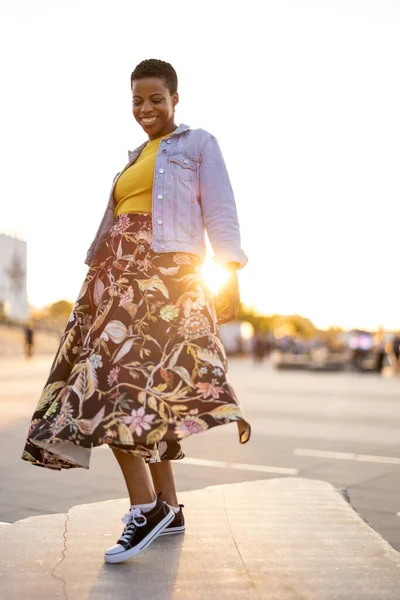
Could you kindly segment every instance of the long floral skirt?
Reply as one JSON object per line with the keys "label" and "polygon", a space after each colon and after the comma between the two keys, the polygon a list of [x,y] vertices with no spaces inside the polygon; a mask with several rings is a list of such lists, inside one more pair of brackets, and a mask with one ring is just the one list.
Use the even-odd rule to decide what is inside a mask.
{"label": "long floral skirt", "polygon": [[180,439],[237,420],[240,443],[246,443],[250,437],[250,429],[227,377],[226,355],[218,335],[215,310],[210,292],[201,277],[201,260],[194,255],[183,253],[155,253],[152,249],[152,217],[147,214],[123,214],[117,217],[86,276],[57,351],[46,383],[33,416],[22,458],[36,465],[57,469],[76,467],[89,468],[90,448],[104,444],[143,457],[148,463],[183,458]]}

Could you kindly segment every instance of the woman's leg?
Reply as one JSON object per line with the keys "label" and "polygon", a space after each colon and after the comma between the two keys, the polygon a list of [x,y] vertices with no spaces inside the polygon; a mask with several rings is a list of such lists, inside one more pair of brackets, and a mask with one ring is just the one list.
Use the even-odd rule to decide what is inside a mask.
{"label": "woman's leg", "polygon": [[131,504],[134,505],[151,503],[156,499],[156,494],[145,462],[143,458],[131,455],[114,448],[112,448],[114,454],[118,462],[123,474],[128,490]]}
{"label": "woman's leg", "polygon": [[[169,508],[166,503],[156,496],[147,466],[143,458],[134,456],[112,448],[123,474],[129,493],[132,506],[128,513],[122,519],[125,524],[124,530],[118,541],[105,552],[104,558],[107,563],[116,564],[135,557],[153,542],[175,518],[174,511]],[[184,523],[177,531],[173,530],[169,533],[181,532],[184,527]]]}
{"label": "woman's leg", "polygon": [[155,463],[150,463],[149,465],[154,487],[156,494],[162,493],[161,499],[171,506],[178,507],[178,501],[177,497],[174,477],[172,468],[172,464],[170,460],[165,460]]}

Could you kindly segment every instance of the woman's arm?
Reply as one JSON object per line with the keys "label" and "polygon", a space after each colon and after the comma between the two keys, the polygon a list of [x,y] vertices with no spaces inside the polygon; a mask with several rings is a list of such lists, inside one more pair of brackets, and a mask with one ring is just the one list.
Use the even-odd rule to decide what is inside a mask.
{"label": "woman's arm", "polygon": [[214,260],[222,264],[228,272],[227,280],[221,288],[215,301],[219,323],[224,323],[232,320],[236,317],[240,301],[240,295],[238,282],[237,269],[243,268],[248,260],[241,247],[240,231],[234,195],[225,163],[218,142],[215,137],[211,137],[205,144],[203,148],[200,167],[200,190],[204,224],[215,254]]}
{"label": "woman's arm", "polygon": [[215,254],[214,260],[220,264],[237,263],[237,268],[243,268],[248,260],[241,247],[240,232],[235,200],[227,169],[217,139],[212,135],[202,147],[199,179],[200,183],[200,193],[204,224]]}

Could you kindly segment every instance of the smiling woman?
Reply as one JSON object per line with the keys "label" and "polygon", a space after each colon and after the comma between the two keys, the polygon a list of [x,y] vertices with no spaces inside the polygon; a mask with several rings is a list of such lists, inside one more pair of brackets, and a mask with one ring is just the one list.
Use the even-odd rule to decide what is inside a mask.
{"label": "smiling woman", "polygon": [[[23,458],[33,464],[55,469],[88,468],[91,448],[105,443],[111,447],[120,466],[130,495],[131,507],[125,518],[126,526],[118,542],[104,553],[106,562],[118,563],[137,555],[159,535],[183,532],[184,526],[183,513],[177,499],[171,461],[183,458],[182,438],[236,421],[241,444],[250,440],[250,429],[227,375],[227,360],[219,335],[218,322],[230,321],[236,314],[240,298],[236,270],[246,265],[247,259],[241,247],[235,202],[226,167],[216,139],[206,131],[175,124],[174,111],[179,100],[176,73],[169,63],[152,59],[138,65],[131,76],[134,117],[148,135],[148,141],[129,154],[129,162],[114,180],[105,214],[87,254],[88,271],[69,319],[47,381],[33,417]],[[219,263],[225,266],[228,275],[216,306],[200,272],[205,253],[205,233],[206,229]],[[150,464],[151,479],[145,464]]]}
{"label": "smiling woman", "polygon": [[[173,116],[175,108],[179,101],[179,96],[177,90],[177,77],[172,75],[167,82],[151,77],[145,77],[142,79],[136,79],[132,78],[131,83],[132,88],[133,112],[135,118],[148,135],[149,139],[152,140],[172,132],[176,127],[174,123]],[[136,73],[135,78],[139,75]],[[167,83],[168,87],[164,84]]]}

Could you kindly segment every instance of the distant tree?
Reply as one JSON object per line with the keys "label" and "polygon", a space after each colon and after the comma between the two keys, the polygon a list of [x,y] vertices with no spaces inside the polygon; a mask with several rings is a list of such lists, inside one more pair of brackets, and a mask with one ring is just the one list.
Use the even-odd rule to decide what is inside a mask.
{"label": "distant tree", "polygon": [[49,315],[56,318],[59,317],[67,317],[72,312],[73,303],[69,302],[65,300],[60,300],[50,305],[48,308]]}
{"label": "distant tree", "polygon": [[293,315],[286,318],[287,322],[291,323],[296,333],[297,334],[305,338],[310,338],[314,337],[317,331],[315,327],[312,322],[308,319],[299,315]]}
{"label": "distant tree", "polygon": [[241,303],[238,311],[237,320],[242,321],[246,321],[250,322],[253,326],[255,332],[266,331],[269,329],[265,329],[265,322],[268,318],[261,314],[253,307],[247,307]]}
{"label": "distant tree", "polygon": [[313,338],[318,331],[310,320],[299,315],[295,315],[285,316],[276,314],[267,316],[260,313],[253,307],[247,307],[240,303],[237,319],[243,321],[248,321],[253,325],[255,332],[273,332],[278,331],[283,335],[299,335],[305,338]]}

